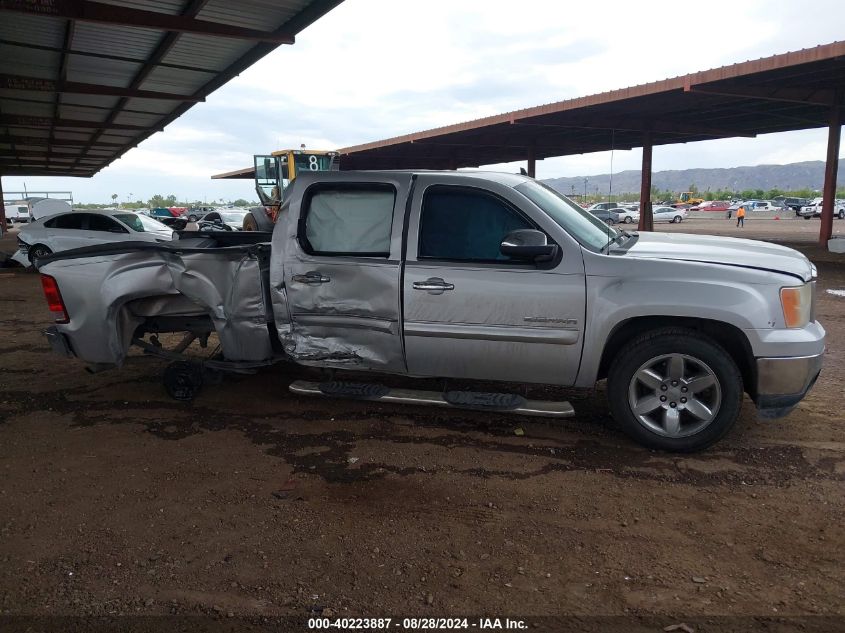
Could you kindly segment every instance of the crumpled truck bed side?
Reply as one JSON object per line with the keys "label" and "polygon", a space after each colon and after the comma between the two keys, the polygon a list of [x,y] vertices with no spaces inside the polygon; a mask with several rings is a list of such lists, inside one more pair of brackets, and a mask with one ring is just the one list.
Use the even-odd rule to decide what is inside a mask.
{"label": "crumpled truck bed side", "polygon": [[150,316],[207,315],[215,325],[224,358],[234,361],[264,361],[274,356],[267,324],[272,320],[266,289],[267,267],[269,263],[269,244],[219,248],[187,248],[177,244],[124,243],[117,247],[76,249],[48,258],[38,269],[56,279],[71,321],[58,327],[70,340],[74,353],[86,362],[121,366],[137,328]]}

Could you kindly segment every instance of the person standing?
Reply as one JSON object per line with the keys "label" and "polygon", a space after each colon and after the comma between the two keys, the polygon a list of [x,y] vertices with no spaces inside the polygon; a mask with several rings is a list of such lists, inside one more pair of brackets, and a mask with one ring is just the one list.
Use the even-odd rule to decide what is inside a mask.
{"label": "person standing", "polygon": [[744,228],[745,208],[742,204],[737,210],[737,227],[741,227]]}

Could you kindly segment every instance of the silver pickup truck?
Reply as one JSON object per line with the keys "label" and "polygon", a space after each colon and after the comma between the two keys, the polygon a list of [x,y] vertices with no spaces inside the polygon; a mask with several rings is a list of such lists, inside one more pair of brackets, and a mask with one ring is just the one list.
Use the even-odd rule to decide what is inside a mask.
{"label": "silver pickup truck", "polygon": [[[605,378],[612,416],[630,436],[649,447],[690,452],[711,445],[733,427],[746,392],[764,417],[785,416],[805,395],[820,373],[826,333],[814,314],[816,267],[795,250],[759,241],[677,234],[628,232],[609,227],[560,194],[528,177],[495,172],[303,172],[291,185],[272,233],[184,234],[175,242],[111,244],[58,253],[37,262],[55,324],[47,334],[55,351],[85,360],[96,370],[121,366],[132,344],[174,360],[189,341],[216,335],[221,355],[203,364],[213,369],[247,371],[282,360],[315,367],[398,375],[588,387]],[[489,391],[430,391],[388,388],[374,379],[363,383],[334,378],[323,383],[296,381],[290,389],[302,393],[486,409],[534,415],[573,416],[570,404]],[[190,397],[199,380],[199,371],[176,362],[173,395]],[[185,332],[188,338],[175,349],[165,350],[157,336],[163,332]]]}

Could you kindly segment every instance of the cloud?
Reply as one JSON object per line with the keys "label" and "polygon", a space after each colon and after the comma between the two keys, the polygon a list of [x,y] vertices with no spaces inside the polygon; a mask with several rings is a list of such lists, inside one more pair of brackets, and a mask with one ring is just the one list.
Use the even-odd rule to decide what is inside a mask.
{"label": "cloud", "polygon": [[[711,0],[705,4],[656,0],[645,5],[628,1],[577,3],[537,0],[517,6],[503,0],[434,0],[421,4],[383,0],[347,0],[298,36],[296,45],[278,49],[92,179],[3,178],[4,189],[19,190],[25,180],[29,189],[72,189],[78,201],[107,201],[112,192],[146,198],[156,193],[173,193],[187,198],[254,197],[250,181],[211,181],[209,175],[250,165],[254,154],[299,145],[329,150],[507,111],[638,84],[841,39],[845,5],[834,0],[746,0]],[[825,137],[823,129],[744,139],[731,139],[654,148],[654,169],[714,167],[824,159]],[[604,152],[538,161],[539,177],[587,175],[610,172],[610,154]],[[613,171],[640,168],[641,151],[614,151]],[[515,172],[517,164],[498,166]]]}

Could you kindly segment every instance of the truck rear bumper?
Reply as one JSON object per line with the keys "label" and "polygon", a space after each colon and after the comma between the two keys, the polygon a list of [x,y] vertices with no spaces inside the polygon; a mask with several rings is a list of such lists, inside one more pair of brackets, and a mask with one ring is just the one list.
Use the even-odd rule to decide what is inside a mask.
{"label": "truck rear bumper", "polygon": [[53,352],[65,357],[73,357],[76,355],[73,352],[68,339],[65,334],[59,332],[55,326],[50,326],[44,333],[50,345]]}
{"label": "truck rear bumper", "polygon": [[786,415],[805,397],[819,376],[823,362],[823,354],[795,357],[757,358],[757,391],[756,404],[761,416],[765,418],[778,418]]}

